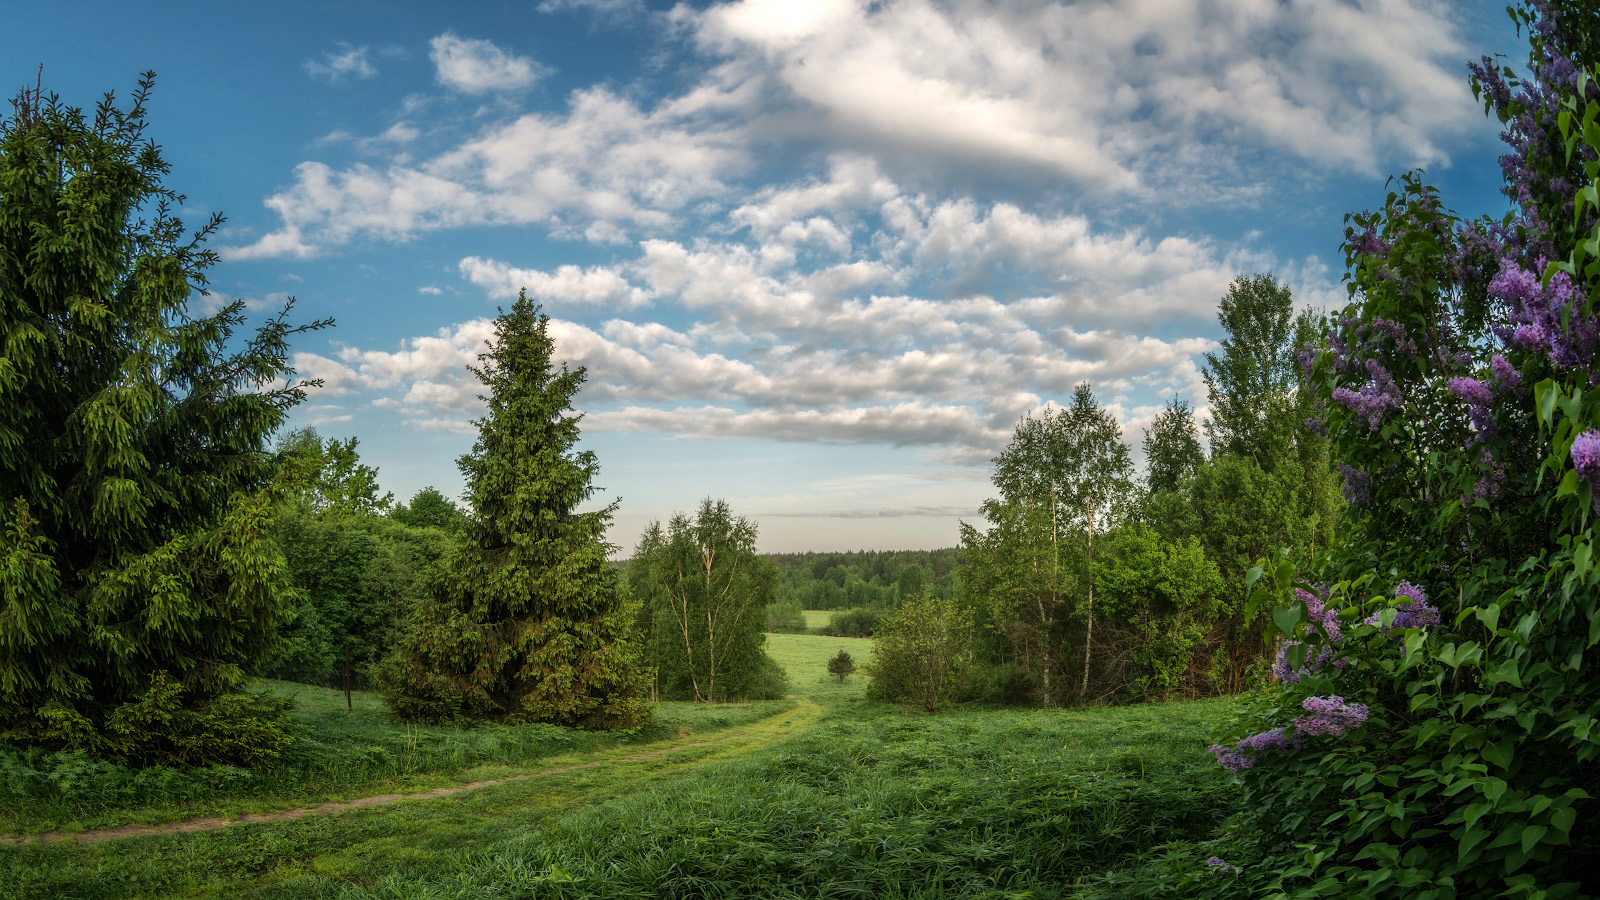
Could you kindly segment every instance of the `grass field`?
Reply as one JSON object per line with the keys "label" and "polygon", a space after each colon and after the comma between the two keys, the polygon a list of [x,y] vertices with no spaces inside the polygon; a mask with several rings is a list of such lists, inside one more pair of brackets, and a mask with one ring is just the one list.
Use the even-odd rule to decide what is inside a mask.
{"label": "grass field", "polygon": [[[795,695],[820,702],[857,701],[864,699],[867,680],[865,668],[872,658],[872,640],[859,638],[844,638],[768,633],[766,637],[766,651],[788,672],[790,691]],[[856,665],[856,673],[845,677],[842,685],[837,677],[828,674],[826,666],[829,659],[836,655],[841,648],[848,651]]]}
{"label": "grass field", "polygon": [[809,630],[817,629],[828,625],[831,618],[838,610],[802,610],[805,626]]}
{"label": "grass field", "polygon": [[[1081,878],[1130,864],[1166,842],[1203,836],[1230,810],[1231,794],[1205,748],[1208,724],[1225,714],[1227,701],[1076,711],[964,708],[932,717],[865,700],[861,673],[839,685],[824,664],[843,645],[861,664],[870,658],[870,641],[798,635],[767,635],[769,652],[789,671],[794,699],[785,703],[705,706],[663,704],[651,734],[628,738],[547,731],[484,730],[431,735],[416,743],[451,773],[415,771],[373,790],[493,777],[523,767],[553,768],[583,760],[601,765],[434,799],[201,833],[142,837],[82,846],[72,841],[0,848],[0,897],[77,899],[177,897],[330,898],[735,897],[1067,897]],[[406,732],[382,717],[371,696],[347,713],[341,694],[302,689],[298,714],[322,735],[385,746]],[[712,741],[646,759],[626,759],[648,748]]]}

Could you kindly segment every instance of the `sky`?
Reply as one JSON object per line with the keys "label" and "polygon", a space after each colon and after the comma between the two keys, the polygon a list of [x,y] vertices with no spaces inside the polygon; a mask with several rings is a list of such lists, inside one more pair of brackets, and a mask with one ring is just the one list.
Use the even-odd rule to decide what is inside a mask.
{"label": "sky", "polygon": [[323,380],[290,421],[330,437],[353,437],[384,488],[403,501],[426,485],[458,497],[464,484],[454,461],[473,446],[480,384],[466,371],[492,332],[492,318],[524,288],[548,313],[559,359],[586,367],[581,446],[599,457],[596,505],[620,499],[609,539],[627,556],[645,526],[716,497],[758,523],[764,552],[954,547],[960,520],[979,524],[992,462],[1021,418],[1089,382],[1139,460],[1144,427],[1173,396],[1206,413],[1202,355],[1218,347],[1217,303],[1237,276],[1271,271],[1305,307],[1342,306],[1344,215],[1382,205],[1388,177],[1419,167],[1462,215],[1501,214],[1498,129],[1469,91],[1466,63],[1487,54],[1526,59],[1501,2],[1433,0],[832,0],[671,3],[619,0],[195,4],[115,2],[20,5],[0,35],[0,88],[43,85],[73,105],[91,106],[108,89],[126,97],[142,71],[156,71],[149,135],[163,147],[187,222],[225,213],[203,311],[238,298],[259,318],[295,297],[294,320],[335,317],[337,326],[298,338],[292,360],[300,376]]}

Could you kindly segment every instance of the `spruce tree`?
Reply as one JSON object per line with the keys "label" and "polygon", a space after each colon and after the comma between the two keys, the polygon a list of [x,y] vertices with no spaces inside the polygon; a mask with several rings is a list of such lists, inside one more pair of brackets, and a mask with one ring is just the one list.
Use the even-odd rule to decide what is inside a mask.
{"label": "spruce tree", "polygon": [[488,409],[473,450],[459,459],[473,511],[460,544],[441,564],[401,643],[380,674],[380,687],[393,710],[405,719],[435,722],[542,722],[593,729],[625,729],[641,724],[648,715],[641,672],[627,638],[630,624],[619,578],[607,561],[611,547],[604,538],[617,502],[595,511],[577,511],[597,491],[591,481],[599,469],[593,451],[575,452],[581,415],[570,413],[570,403],[586,377],[584,368],[555,367],[548,317],[524,293],[495,320],[495,343],[472,370],[486,387]]}
{"label": "spruce tree", "polygon": [[288,740],[272,704],[236,694],[251,670],[273,651],[288,612],[284,564],[265,527],[285,475],[265,441],[304,394],[286,361],[289,336],[327,321],[291,328],[280,313],[246,341],[232,339],[242,319],[238,302],[198,318],[190,307],[217,255],[203,245],[222,220],[217,216],[191,234],[173,212],[185,200],[162,184],[169,167],[143,134],[152,75],[145,75],[126,110],[109,93],[90,116],[38,90],[24,90],[0,125],[0,506],[0,741],[70,747],[125,762],[268,762]]}

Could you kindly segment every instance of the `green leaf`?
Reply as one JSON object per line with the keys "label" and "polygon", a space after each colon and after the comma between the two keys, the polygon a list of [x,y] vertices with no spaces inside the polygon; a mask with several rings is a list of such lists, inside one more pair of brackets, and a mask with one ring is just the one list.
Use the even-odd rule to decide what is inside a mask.
{"label": "green leaf", "polygon": [[1559,393],[1559,389],[1554,381],[1549,379],[1544,379],[1535,385],[1534,392],[1537,415],[1540,425],[1548,427],[1550,423]]}
{"label": "green leaf", "polygon": [[1508,659],[1490,671],[1486,677],[1488,682],[1492,684],[1510,684],[1515,687],[1523,687],[1516,660]]}
{"label": "green leaf", "polygon": [[1481,751],[1483,757],[1503,769],[1509,769],[1514,753],[1514,742],[1509,739],[1487,745]]}
{"label": "green leaf", "polygon": [[1521,837],[1521,847],[1524,854],[1530,853],[1549,830],[1547,826],[1541,825],[1529,825],[1524,827]]}
{"label": "green leaf", "polygon": [[1281,607],[1273,612],[1273,622],[1280,632],[1289,636],[1293,636],[1298,625],[1305,621],[1306,609],[1303,603],[1297,601],[1285,607]]}

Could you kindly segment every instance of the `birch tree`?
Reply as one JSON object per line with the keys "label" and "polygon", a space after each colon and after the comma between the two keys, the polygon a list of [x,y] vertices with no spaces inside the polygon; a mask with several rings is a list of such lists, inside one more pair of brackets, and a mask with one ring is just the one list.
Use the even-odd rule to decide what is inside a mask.
{"label": "birch tree", "polygon": [[725,500],[704,500],[693,518],[681,512],[672,516],[663,532],[658,522],[648,527],[630,564],[630,581],[643,604],[641,636],[657,669],[662,697],[707,702],[730,699],[753,699],[782,694],[779,670],[763,651],[766,606],[773,599],[777,570],[756,554],[757,525],[746,518],[734,515]]}

